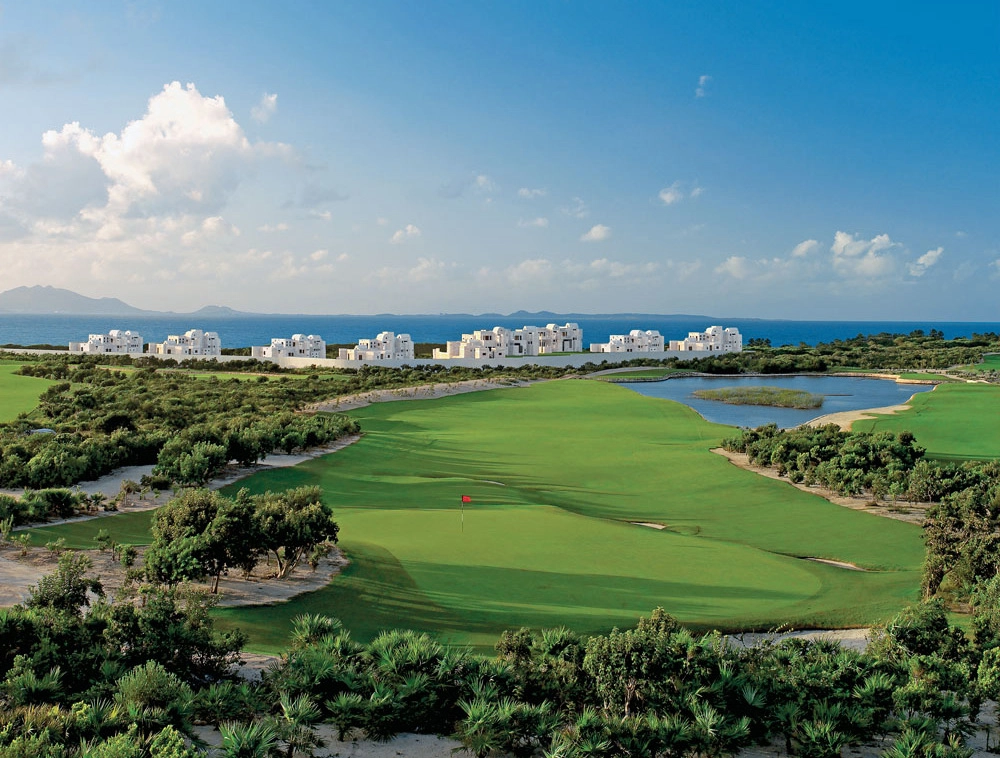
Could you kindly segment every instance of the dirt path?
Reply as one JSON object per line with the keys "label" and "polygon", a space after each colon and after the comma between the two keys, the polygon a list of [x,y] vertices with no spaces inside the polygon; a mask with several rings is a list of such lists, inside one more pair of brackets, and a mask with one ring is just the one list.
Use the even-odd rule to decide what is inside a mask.
{"label": "dirt path", "polygon": [[721,455],[738,467],[769,478],[781,481],[805,492],[819,496],[837,505],[883,517],[890,518],[916,524],[922,524],[927,510],[932,504],[928,503],[905,504],[899,503],[895,506],[884,504],[874,505],[870,498],[841,496],[829,489],[815,485],[796,484],[781,476],[773,468],[751,465],[747,454],[731,452],[721,448],[713,448],[711,452]]}

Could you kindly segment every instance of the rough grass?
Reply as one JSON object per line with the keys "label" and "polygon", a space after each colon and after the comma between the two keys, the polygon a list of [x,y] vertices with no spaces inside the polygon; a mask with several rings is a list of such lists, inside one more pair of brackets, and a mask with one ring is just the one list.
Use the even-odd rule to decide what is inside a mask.
{"label": "rough grass", "polygon": [[[918,527],[844,509],[784,484],[743,471],[707,451],[732,429],[707,423],[686,406],[642,396],[602,382],[564,381],[425,401],[378,404],[355,412],[367,433],[360,442],[336,454],[289,469],[262,472],[240,483],[254,491],[309,484],[322,485],[336,509],[351,566],[328,587],[278,606],[219,610],[220,620],[248,630],[254,647],[275,650],[285,642],[290,618],[305,611],[337,614],[361,640],[386,627],[412,626],[453,642],[488,647],[504,627],[568,625],[584,633],[626,624],[659,604],[693,627],[735,629],[789,623],[802,626],[861,625],[885,618],[916,597],[923,550]],[[806,556],[833,558],[883,570],[861,573],[797,559]],[[662,532],[627,522],[650,521],[669,525]],[[463,528],[459,503],[462,494],[471,495]]]}
{"label": "rough grass", "polygon": [[804,390],[786,389],[768,386],[756,386],[754,387],[733,387],[713,389],[697,390],[692,393],[695,397],[736,405],[750,405],[800,409],[811,409],[820,408],[824,401],[823,395],[811,393]]}
{"label": "rough grass", "polygon": [[37,406],[39,397],[53,382],[49,380],[15,374],[21,364],[16,362],[5,362],[0,362],[0,422],[13,420],[21,413],[30,411]]}
{"label": "rough grass", "polygon": [[917,394],[909,403],[910,409],[893,415],[883,415],[854,422],[852,429],[859,431],[895,431],[910,430],[915,436],[918,443],[926,448],[929,457],[947,460],[970,460],[999,458],[1000,452],[1000,386],[983,384],[949,384],[940,385],[932,392]]}

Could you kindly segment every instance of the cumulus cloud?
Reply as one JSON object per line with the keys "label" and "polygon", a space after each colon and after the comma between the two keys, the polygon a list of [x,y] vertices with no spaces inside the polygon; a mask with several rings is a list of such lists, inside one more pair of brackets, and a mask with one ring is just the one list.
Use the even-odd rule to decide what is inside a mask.
{"label": "cumulus cloud", "polygon": [[318,262],[324,260],[329,255],[329,251],[326,249],[318,249],[309,256],[311,260]]}
{"label": "cumulus cloud", "polygon": [[698,79],[698,84],[695,92],[696,98],[703,98],[707,96],[707,90],[708,86],[712,80],[712,76],[708,75],[701,75]]}
{"label": "cumulus cloud", "polygon": [[611,228],[602,224],[595,225],[587,232],[580,237],[580,241],[587,242],[598,242],[606,240],[610,238],[612,234]]}
{"label": "cumulus cloud", "polygon": [[404,228],[397,230],[390,239],[390,243],[395,244],[399,244],[410,238],[420,237],[422,233],[418,227],[412,224],[407,224]]}
{"label": "cumulus cloud", "polygon": [[814,239],[808,239],[797,244],[793,249],[791,253],[792,257],[801,258],[808,256],[812,252],[819,248],[819,242]]}
{"label": "cumulus cloud", "polygon": [[893,242],[887,234],[880,234],[869,240],[837,230],[832,247],[834,269],[845,276],[869,280],[885,277],[896,269],[896,262],[892,252],[902,246]]}
{"label": "cumulus cloud", "polygon": [[943,252],[943,247],[939,247],[928,251],[915,261],[908,264],[908,269],[911,276],[920,277],[930,268],[936,264],[940,258]]}
{"label": "cumulus cloud", "polygon": [[273,116],[277,109],[277,94],[264,93],[258,103],[251,110],[251,115],[253,119],[261,123],[265,123]]}
{"label": "cumulus cloud", "polygon": [[535,285],[545,284],[552,276],[554,269],[552,262],[543,258],[528,259],[507,268],[505,272],[506,277],[511,284],[516,286]]}
{"label": "cumulus cloud", "polygon": [[456,179],[442,186],[439,191],[440,196],[449,199],[455,199],[468,194],[477,195],[487,195],[497,191],[499,187],[490,176],[484,173],[479,173]]}
{"label": "cumulus cloud", "polygon": [[518,190],[518,196],[523,199],[533,200],[540,197],[544,197],[548,194],[546,189],[536,189],[523,187]]}
{"label": "cumulus cloud", "polygon": [[548,218],[542,217],[535,218],[526,220],[522,219],[518,221],[517,226],[521,228],[546,228],[549,224]]}

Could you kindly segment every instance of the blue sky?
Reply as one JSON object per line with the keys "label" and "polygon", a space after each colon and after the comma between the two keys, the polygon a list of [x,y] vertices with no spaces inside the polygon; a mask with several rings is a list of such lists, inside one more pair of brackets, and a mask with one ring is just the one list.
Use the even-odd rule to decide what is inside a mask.
{"label": "blue sky", "polygon": [[747,317],[995,320],[1000,267],[1000,45],[1000,4],[859,3],[385,2],[0,3],[0,288],[46,283],[155,309],[188,310],[213,302],[247,310],[316,313],[552,311],[696,313]]}

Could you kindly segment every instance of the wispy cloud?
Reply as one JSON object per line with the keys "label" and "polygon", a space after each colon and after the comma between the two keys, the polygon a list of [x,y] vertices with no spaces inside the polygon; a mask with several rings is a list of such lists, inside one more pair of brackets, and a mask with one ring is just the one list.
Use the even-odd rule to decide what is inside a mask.
{"label": "wispy cloud", "polygon": [[567,215],[580,219],[585,218],[589,215],[589,209],[585,202],[580,197],[574,197],[569,206],[563,208],[562,212]]}
{"label": "wispy cloud", "polygon": [[407,224],[404,228],[397,230],[390,239],[390,243],[395,244],[399,244],[410,238],[420,237],[422,233],[418,227],[412,224]]}
{"label": "wispy cloud", "polygon": [[709,75],[701,75],[698,79],[698,84],[695,92],[696,98],[703,98],[707,96],[708,92],[708,87],[711,82],[713,77]]}
{"label": "wispy cloud", "polygon": [[517,226],[521,228],[545,228],[549,226],[549,222],[548,218],[542,217],[538,217],[536,218],[526,220],[522,219],[518,221]]}
{"label": "wispy cloud", "polygon": [[266,224],[257,227],[258,231],[267,233],[282,232],[286,231],[290,228],[287,223],[282,222],[274,225]]}
{"label": "wispy cloud", "polygon": [[580,237],[580,241],[587,242],[598,242],[606,240],[610,238],[612,234],[611,228],[602,224],[597,224]]}
{"label": "wispy cloud", "polygon": [[529,200],[541,197],[545,197],[548,193],[546,189],[537,188],[537,189],[523,187],[518,190],[518,195],[520,198]]}
{"label": "wispy cloud", "polygon": [[667,206],[673,205],[679,203],[687,197],[694,199],[700,197],[705,191],[703,187],[695,185],[690,191],[686,191],[682,182],[679,180],[674,182],[669,186],[664,188],[659,191],[658,196],[660,202]]}
{"label": "wispy cloud", "polygon": [[257,104],[251,110],[251,117],[255,120],[261,123],[266,123],[275,113],[277,109],[277,102],[278,94],[273,94],[265,93]]}
{"label": "wispy cloud", "polygon": [[792,257],[801,258],[808,256],[812,252],[819,248],[819,242],[814,239],[808,239],[797,244],[793,249],[791,253]]}
{"label": "wispy cloud", "polygon": [[940,258],[943,252],[943,247],[939,247],[928,251],[915,261],[908,264],[908,269],[911,276],[920,277],[930,268],[936,264]]}

